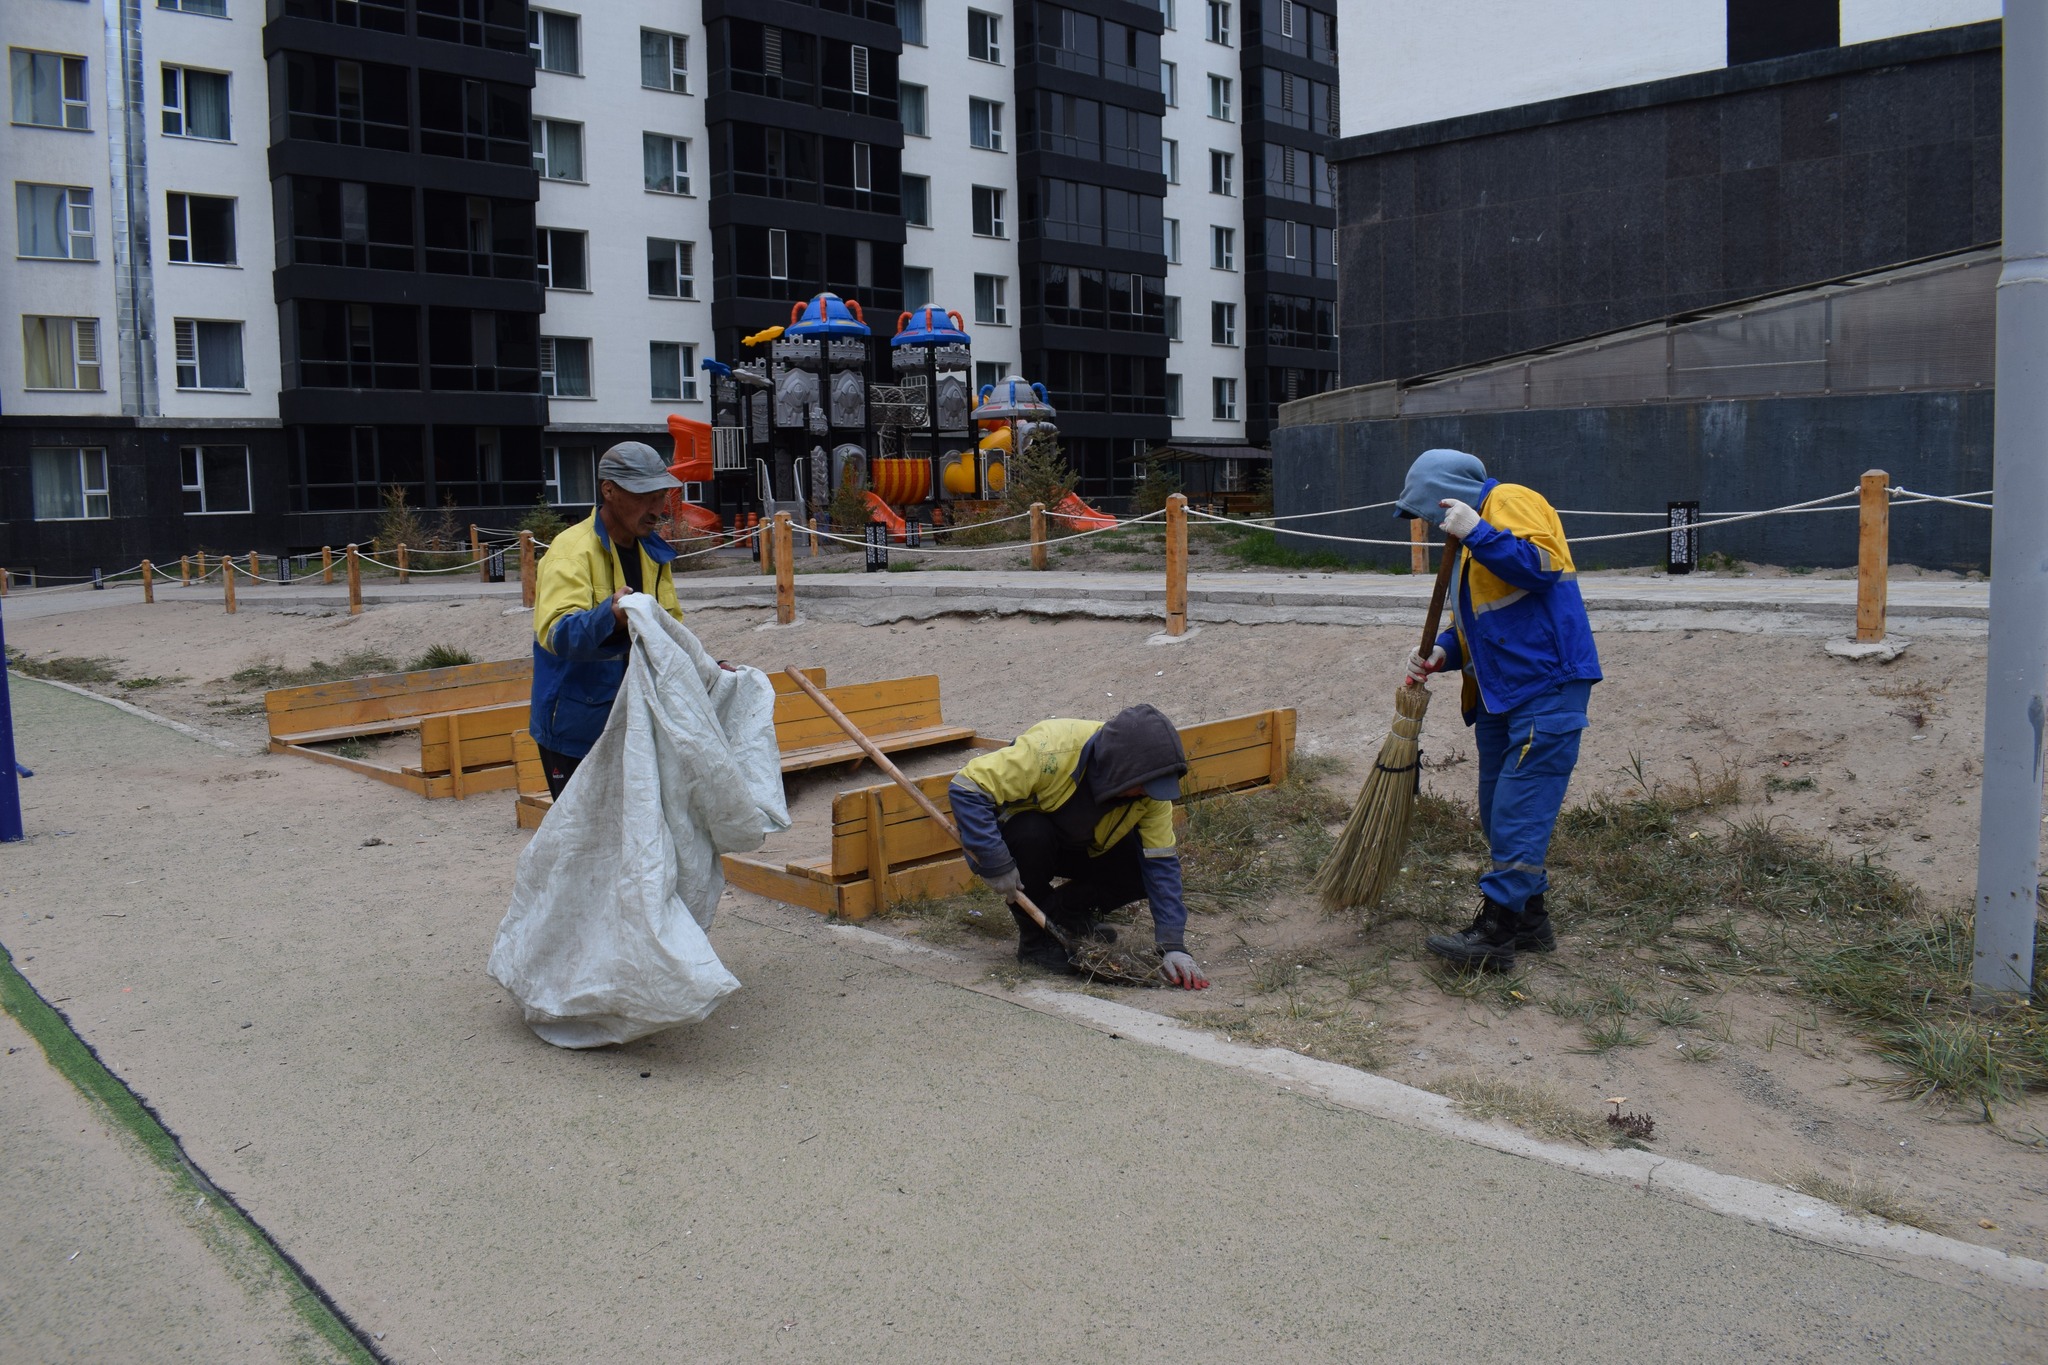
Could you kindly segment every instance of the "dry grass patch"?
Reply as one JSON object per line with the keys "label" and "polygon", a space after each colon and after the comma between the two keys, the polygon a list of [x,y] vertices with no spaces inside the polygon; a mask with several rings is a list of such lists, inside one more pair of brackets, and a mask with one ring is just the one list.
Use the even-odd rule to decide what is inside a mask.
{"label": "dry grass patch", "polygon": [[1931,1210],[1907,1197],[1897,1188],[1876,1180],[1860,1177],[1852,1170],[1848,1177],[1840,1178],[1810,1170],[1785,1182],[1794,1191],[1841,1206],[1848,1211],[1934,1232],[1941,1232],[1944,1225]]}
{"label": "dry grass patch", "polygon": [[1591,1147],[1613,1146],[1613,1136],[1603,1116],[1575,1106],[1559,1088],[1543,1084],[1522,1084],[1476,1072],[1457,1072],[1438,1077],[1431,1088],[1453,1100],[1461,1114],[1482,1121],[1503,1120],[1536,1136],[1572,1141]]}

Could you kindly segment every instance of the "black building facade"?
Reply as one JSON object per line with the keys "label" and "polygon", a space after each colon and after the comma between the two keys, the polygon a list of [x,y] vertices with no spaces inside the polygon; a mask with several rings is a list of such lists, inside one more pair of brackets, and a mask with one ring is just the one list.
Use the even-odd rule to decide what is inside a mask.
{"label": "black building facade", "polygon": [[1018,0],[1016,81],[1019,139],[1021,334],[1024,374],[1044,384],[1059,417],[1062,441],[1084,497],[1118,497],[1132,488],[1143,452],[1172,434],[1167,405],[1166,275],[1160,38],[1164,24],[1157,5],[1127,0]]}
{"label": "black building facade", "polygon": [[1254,446],[1266,443],[1276,422],[1278,404],[1334,388],[1338,382],[1337,335],[1336,179],[1330,161],[1338,135],[1337,13],[1288,0],[1245,0],[1241,57],[1244,121],[1246,261],[1246,441]]}

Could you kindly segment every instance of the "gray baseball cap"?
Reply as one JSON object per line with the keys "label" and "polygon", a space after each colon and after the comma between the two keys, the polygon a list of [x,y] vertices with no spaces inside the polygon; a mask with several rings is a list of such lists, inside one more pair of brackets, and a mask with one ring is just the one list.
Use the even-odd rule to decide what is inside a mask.
{"label": "gray baseball cap", "polygon": [[639,494],[680,487],[680,481],[670,474],[662,457],[651,447],[643,442],[627,441],[613,446],[604,453],[599,462],[597,474],[600,480],[609,480],[627,492]]}

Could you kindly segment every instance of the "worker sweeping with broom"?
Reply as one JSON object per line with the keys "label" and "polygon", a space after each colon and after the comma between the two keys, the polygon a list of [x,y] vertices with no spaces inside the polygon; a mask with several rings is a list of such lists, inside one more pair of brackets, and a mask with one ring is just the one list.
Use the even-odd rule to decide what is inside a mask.
{"label": "worker sweeping with broom", "polygon": [[1448,448],[1422,452],[1407,472],[1396,515],[1422,518],[1462,542],[1450,593],[1454,621],[1428,652],[1411,655],[1406,676],[1417,684],[1439,670],[1462,669],[1462,711],[1478,749],[1478,805],[1492,865],[1479,881],[1483,902],[1469,928],[1427,938],[1428,951],[1461,966],[1507,969],[1521,951],[1552,951],[1557,941],[1545,906],[1547,850],[1578,755],[1592,686],[1602,675],[1566,537],[1554,508],[1535,490],[1490,478],[1478,457]]}

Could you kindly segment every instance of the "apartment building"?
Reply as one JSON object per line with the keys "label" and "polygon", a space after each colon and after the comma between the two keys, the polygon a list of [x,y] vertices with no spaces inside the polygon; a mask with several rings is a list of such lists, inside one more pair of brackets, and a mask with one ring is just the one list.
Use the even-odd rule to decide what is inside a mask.
{"label": "apartment building", "polygon": [[[13,256],[0,258],[12,318],[0,334],[0,565],[64,575],[192,550],[301,550],[366,538],[388,489],[466,520],[503,524],[540,499],[587,506],[597,452],[623,437],[663,438],[670,413],[709,417],[703,360],[742,358],[741,338],[789,320],[791,305],[824,289],[858,301],[882,338],[903,310],[929,301],[958,311],[974,337],[977,384],[1016,374],[1046,384],[1087,497],[1128,493],[1145,453],[1168,443],[1260,444],[1276,401],[1321,387],[1333,369],[1326,122],[1335,117],[1334,12],[1286,0],[751,0],[554,0],[157,0],[99,7],[77,0],[9,0],[9,124],[0,130]],[[716,495],[752,496],[740,478]]]}

